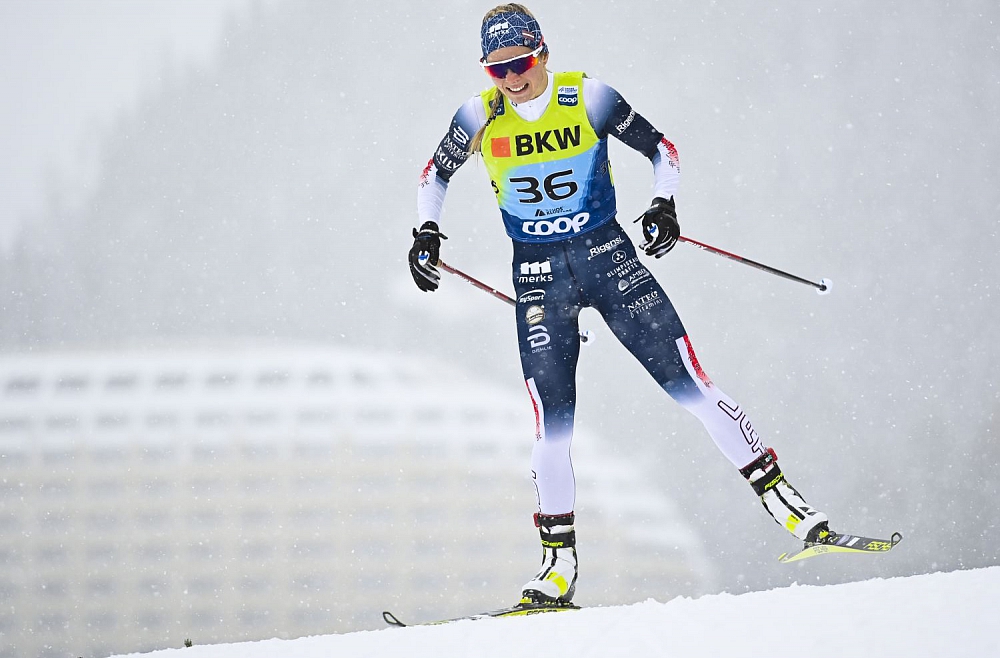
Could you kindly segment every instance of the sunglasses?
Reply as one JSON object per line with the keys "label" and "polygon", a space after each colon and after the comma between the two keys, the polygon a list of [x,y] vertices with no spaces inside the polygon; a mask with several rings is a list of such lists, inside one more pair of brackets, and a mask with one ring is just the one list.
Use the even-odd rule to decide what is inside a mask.
{"label": "sunglasses", "polygon": [[505,60],[497,62],[487,62],[484,58],[480,60],[480,64],[492,78],[499,79],[505,78],[508,69],[516,75],[521,75],[535,66],[540,62],[540,57],[545,47],[543,42],[538,48],[529,53]]}

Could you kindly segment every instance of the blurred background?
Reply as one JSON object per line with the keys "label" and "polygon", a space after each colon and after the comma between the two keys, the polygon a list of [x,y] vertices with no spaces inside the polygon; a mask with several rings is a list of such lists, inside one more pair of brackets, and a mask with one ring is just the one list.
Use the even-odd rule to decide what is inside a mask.
{"label": "blurred background", "polygon": [[[489,84],[477,64],[479,21],[492,4],[373,2],[354,6],[305,0],[7,2],[0,3],[2,203],[0,216],[0,589],[0,655],[94,655],[181,645],[379,628],[382,607],[412,616],[457,614],[508,603],[538,565],[528,461],[532,421],[508,307],[452,278],[433,296],[415,290],[406,268],[417,178],[460,104]],[[614,86],[678,147],[683,172],[677,210],[684,235],[834,286],[829,296],[682,245],[650,266],[677,306],[708,375],[748,410],[760,435],[777,450],[788,479],[842,531],[906,537],[891,555],[779,565],[774,558],[797,543],[771,520],[698,422],[669,400],[589,310],[580,319],[598,338],[581,356],[575,454],[580,480],[581,604],[596,605],[997,565],[998,493],[996,348],[1000,127],[1000,10],[993,2],[866,2],[672,5],[649,1],[580,1],[571,12],[555,1],[530,4],[550,45],[553,70],[581,70]],[[453,178],[443,218],[447,262],[509,292],[510,250],[482,164],[472,160]],[[611,140],[622,224],[638,239],[633,223],[651,199],[649,161]]]}

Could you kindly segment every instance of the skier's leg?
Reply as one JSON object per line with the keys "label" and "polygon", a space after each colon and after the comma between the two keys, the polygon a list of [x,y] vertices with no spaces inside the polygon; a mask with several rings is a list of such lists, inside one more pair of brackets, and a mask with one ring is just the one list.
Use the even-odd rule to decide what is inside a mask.
{"label": "skier's leg", "polygon": [[[575,484],[570,453],[573,431],[576,397],[575,375],[579,351],[578,319],[579,307],[560,303],[550,291],[546,293],[539,288],[519,295],[516,312],[522,370],[535,418],[535,440],[532,452],[532,477],[535,484],[540,513],[554,515],[572,513],[575,501]],[[543,304],[537,297],[548,295]]]}
{"label": "skier's leg", "polygon": [[607,251],[600,245],[596,246],[597,255],[577,265],[588,269],[590,276],[580,277],[587,281],[600,281],[586,290],[588,301],[599,311],[614,334],[670,396],[701,420],[720,451],[738,468],[745,466],[764,453],[766,449],[742,409],[711,382],[700,366],[684,327],[672,303],[660,285],[639,260],[628,238]]}
{"label": "skier's leg", "polygon": [[579,291],[564,258],[548,258],[551,247],[515,244],[514,281],[517,294],[516,317],[522,369],[535,417],[535,438],[531,461],[532,476],[536,490],[539,513],[535,515],[535,523],[539,528],[543,551],[541,570],[522,588],[522,600],[539,602],[570,601],[574,593],[577,574],[574,521],[575,481],[570,454],[576,399],[575,375],[579,352]]}
{"label": "skier's leg", "polygon": [[[627,240],[612,250],[601,251],[585,263],[591,275],[583,280],[602,282],[588,291],[588,300],[598,309],[615,335],[669,395],[700,420],[721,452],[754,484],[758,471],[771,473],[777,467],[773,454],[762,441],[744,410],[712,382],[701,366],[679,316],[661,286],[637,258],[631,243]],[[811,540],[826,524],[827,516],[810,507],[784,479],[774,476],[770,489],[759,493],[766,509],[778,523],[800,538]],[[767,462],[761,470],[761,459]]]}

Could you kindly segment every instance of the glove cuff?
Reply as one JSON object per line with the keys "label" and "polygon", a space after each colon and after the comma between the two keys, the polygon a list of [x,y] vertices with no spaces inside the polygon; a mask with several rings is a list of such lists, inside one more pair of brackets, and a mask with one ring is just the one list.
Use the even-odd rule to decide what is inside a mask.
{"label": "glove cuff", "polygon": [[675,211],[675,203],[672,195],[669,199],[661,197],[655,197],[652,202],[650,208],[653,209],[668,209],[671,211]]}
{"label": "glove cuff", "polygon": [[416,238],[425,239],[429,237],[435,237],[441,239],[448,239],[447,236],[440,232],[438,225],[434,220],[427,220],[421,225],[419,230],[415,228],[413,230],[413,237]]}

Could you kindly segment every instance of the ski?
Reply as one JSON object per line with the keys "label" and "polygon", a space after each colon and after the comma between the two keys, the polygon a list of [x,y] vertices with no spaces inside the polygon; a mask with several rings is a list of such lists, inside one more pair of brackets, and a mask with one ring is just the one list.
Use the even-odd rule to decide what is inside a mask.
{"label": "ski", "polygon": [[578,610],[581,608],[573,604],[553,604],[525,603],[499,609],[460,617],[412,624],[403,623],[392,613],[388,611],[383,611],[382,615],[385,622],[391,626],[400,627],[436,625],[448,624],[458,621],[513,617],[574,610]]}
{"label": "ski", "polygon": [[902,535],[896,532],[887,540],[854,535],[833,533],[821,543],[808,544],[800,551],[793,553],[784,553],[777,559],[782,563],[787,563],[831,553],[854,553],[859,554],[884,553],[889,551],[901,541]]}

